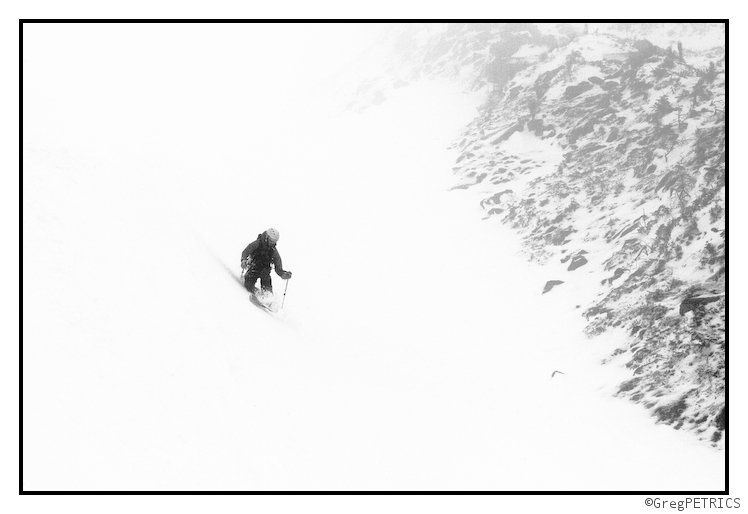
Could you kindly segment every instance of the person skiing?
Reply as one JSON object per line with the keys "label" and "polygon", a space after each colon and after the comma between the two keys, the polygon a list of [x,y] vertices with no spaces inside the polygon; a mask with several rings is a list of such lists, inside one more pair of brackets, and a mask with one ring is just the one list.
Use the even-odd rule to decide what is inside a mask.
{"label": "person skiing", "polygon": [[256,240],[251,242],[243,251],[241,257],[241,265],[246,289],[253,294],[257,294],[256,283],[259,278],[263,293],[272,293],[271,266],[274,266],[275,271],[283,280],[291,279],[292,273],[283,269],[281,257],[276,247],[280,235],[277,229],[270,228],[264,232],[258,235]]}

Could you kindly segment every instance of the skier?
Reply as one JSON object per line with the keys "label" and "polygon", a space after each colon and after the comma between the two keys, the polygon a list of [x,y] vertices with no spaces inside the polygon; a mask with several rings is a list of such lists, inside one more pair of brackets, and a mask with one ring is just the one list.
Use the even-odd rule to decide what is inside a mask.
{"label": "skier", "polygon": [[270,275],[272,264],[275,271],[282,279],[287,280],[291,278],[292,272],[283,270],[281,257],[276,247],[279,236],[278,230],[271,228],[258,235],[257,239],[249,244],[241,254],[241,266],[243,271],[244,283],[247,290],[254,295],[257,291],[255,285],[260,278],[262,293],[272,293],[272,283]]}

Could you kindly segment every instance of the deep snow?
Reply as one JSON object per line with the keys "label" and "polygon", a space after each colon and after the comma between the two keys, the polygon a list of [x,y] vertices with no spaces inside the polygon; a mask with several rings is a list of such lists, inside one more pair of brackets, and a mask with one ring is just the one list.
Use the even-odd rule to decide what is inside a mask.
{"label": "deep snow", "polygon": [[[183,111],[166,97],[116,108],[126,121],[101,111],[124,89],[79,91],[86,84],[51,82],[41,54],[32,54],[39,62],[24,79],[23,297],[23,486],[31,490],[723,490],[725,456],[684,433],[654,423],[647,410],[610,396],[628,370],[599,364],[617,345],[616,334],[587,340],[571,288],[540,294],[550,274],[522,257],[518,238],[504,227],[484,220],[474,194],[451,190],[454,155],[446,149],[482,100],[441,82],[410,85],[382,105],[359,114],[324,114],[323,104],[295,103],[254,111],[250,100],[239,104],[209,79],[182,82],[176,67],[159,77],[158,88],[180,82],[182,98],[197,97],[195,109]],[[273,317],[253,307],[236,281],[241,249],[269,225],[280,229],[284,266],[293,272],[283,310]],[[274,274],[275,291],[281,299],[285,284]],[[84,66],[86,55],[67,66]]]}

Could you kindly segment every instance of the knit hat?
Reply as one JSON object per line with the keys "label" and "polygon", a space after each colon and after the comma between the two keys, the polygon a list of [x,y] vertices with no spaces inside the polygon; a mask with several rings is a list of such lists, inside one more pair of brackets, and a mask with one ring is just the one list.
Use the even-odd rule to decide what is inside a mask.
{"label": "knit hat", "polygon": [[276,242],[278,241],[280,236],[279,231],[273,228],[269,228],[266,232],[266,233],[268,237],[271,241]]}

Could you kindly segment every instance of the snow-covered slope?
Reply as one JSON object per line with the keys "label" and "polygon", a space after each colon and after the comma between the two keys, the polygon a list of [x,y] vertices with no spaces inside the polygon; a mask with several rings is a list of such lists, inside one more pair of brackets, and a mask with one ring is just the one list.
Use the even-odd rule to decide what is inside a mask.
{"label": "snow-covered slope", "polygon": [[472,89],[487,85],[487,99],[479,114],[454,143],[459,152],[453,170],[459,181],[454,188],[474,191],[487,217],[499,219],[521,233],[527,257],[547,264],[548,291],[556,286],[577,291],[573,303],[588,320],[587,333],[592,336],[609,329],[629,332],[606,362],[624,362],[633,372],[616,393],[651,409],[655,420],[692,431],[701,439],[721,447],[726,420],[725,387],[725,264],[726,246],[725,213],[726,145],[724,24],[454,24],[446,26],[411,27],[392,39],[391,47],[400,53],[373,85],[356,94],[355,109],[379,104],[407,81],[426,76],[446,76]]}
{"label": "snow-covered slope", "polygon": [[[311,106],[292,102],[265,116],[209,81],[181,82],[178,67],[156,83],[165,92],[178,83],[182,97],[211,98],[210,109],[181,113],[176,104],[135,103],[125,126],[85,95],[69,96],[87,85],[78,74],[86,56],[74,61],[69,85],[51,80],[42,54],[35,54],[24,97],[23,278],[23,486],[29,490],[723,490],[724,453],[698,442],[688,434],[652,424],[646,410],[611,397],[630,372],[619,363],[602,368],[598,362],[621,344],[620,334],[608,333],[590,341],[567,289],[541,294],[548,272],[523,256],[519,238],[496,220],[485,221],[471,191],[455,190],[451,169],[460,153],[446,149],[475,114],[481,99],[440,81],[427,81],[400,89],[378,108],[343,116],[307,115]],[[258,232],[271,226],[280,229],[284,265],[293,272],[282,311],[273,317],[253,307],[236,281],[240,251]],[[276,293],[281,299],[285,284],[275,276]],[[248,120],[256,130],[242,133]],[[130,69],[137,85],[140,71]]]}

